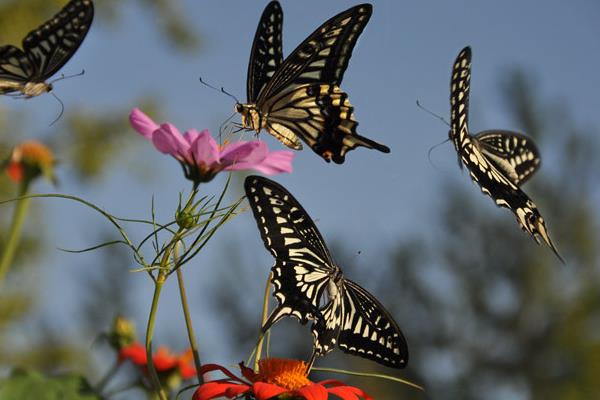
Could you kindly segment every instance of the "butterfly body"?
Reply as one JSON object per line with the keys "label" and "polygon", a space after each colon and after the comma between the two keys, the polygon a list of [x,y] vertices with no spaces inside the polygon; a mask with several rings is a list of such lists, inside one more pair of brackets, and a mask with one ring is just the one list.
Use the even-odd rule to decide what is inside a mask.
{"label": "butterfly body", "polygon": [[461,164],[467,168],[472,179],[480,188],[483,193],[491,197],[498,206],[506,208],[513,212],[521,228],[530,235],[539,244],[541,238],[553,251],[562,262],[562,259],[550,238],[544,220],[532,200],[520,189],[520,185],[530,178],[540,165],[539,151],[531,139],[518,133],[501,130],[488,130],[470,136],[468,128],[468,107],[470,88],[471,49],[467,46],[458,55],[453,66],[451,81],[451,126],[449,137],[456,149]]}
{"label": "butterfly body", "polygon": [[236,104],[236,111],[242,115],[242,127],[259,133],[263,129],[294,150],[302,150],[302,140],[328,162],[343,163],[347,152],[359,146],[371,148],[388,153],[390,148],[359,135],[356,130],[357,124],[347,94],[341,89],[340,85],[355,44],[369,19],[372,11],[371,5],[364,4],[353,7],[331,18],[319,27],[284,60],[282,49],[282,31],[283,15],[279,2],[271,1],[263,12],[253,42],[248,71],[247,95],[248,101],[244,104]]}
{"label": "butterfly body", "polygon": [[245,180],[245,190],[265,246],[271,253],[276,261],[272,269],[272,283],[274,287],[274,295],[280,305],[271,314],[263,326],[263,332],[284,317],[293,316],[303,324],[313,321],[311,329],[314,341],[313,357],[325,355],[337,347],[345,352],[370,359],[390,367],[401,368],[406,365],[408,358],[407,344],[397,324],[389,313],[373,295],[356,283],[346,278],[341,269],[333,260],[322,237],[311,218],[293,196],[279,184],[262,177],[250,176]]}
{"label": "butterfly body", "polygon": [[22,43],[23,50],[11,45],[0,46],[0,94],[15,95],[25,98],[31,98],[50,91],[54,88],[51,83],[45,81],[53,75],[73,56],[85,37],[92,23],[94,12],[92,0],[71,0],[66,6],[52,18],[36,29],[27,34]]}

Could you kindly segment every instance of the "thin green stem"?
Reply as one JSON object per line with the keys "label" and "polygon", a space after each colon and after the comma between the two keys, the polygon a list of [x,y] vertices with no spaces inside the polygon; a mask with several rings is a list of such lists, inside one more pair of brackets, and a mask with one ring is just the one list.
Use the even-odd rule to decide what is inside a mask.
{"label": "thin green stem", "polygon": [[255,357],[254,362],[254,370],[258,372],[258,363],[260,359],[262,351],[264,335],[262,331],[262,328],[267,320],[268,316],[268,308],[270,291],[270,287],[272,276],[272,272],[270,272],[266,283],[263,300],[262,316],[261,321],[261,331],[257,345]]}
{"label": "thin green stem", "polygon": [[[198,381],[200,385],[204,384],[202,375],[200,371],[201,366],[201,362],[197,343],[189,310],[183,275],[181,267],[176,270],[181,301],[188,334],[188,337],[194,360]],[[174,250],[174,264],[176,265],[177,252],[178,246],[176,245]]]}
{"label": "thin green stem", "polygon": [[30,198],[26,197],[20,197],[26,195],[29,187],[29,181],[25,181],[20,185],[19,196],[15,208],[11,225],[9,231],[7,241],[0,260],[0,282],[2,282],[11,266],[20,237],[24,220],[30,203]]}
{"label": "thin green stem", "polygon": [[161,291],[167,275],[161,270],[159,273],[155,283],[155,287],[146,333],[146,343],[145,343],[147,359],[147,367],[151,380],[160,399],[161,400],[167,400],[167,396],[161,386],[156,369],[155,369],[152,358],[152,339],[154,331],[156,313]]}
{"label": "thin green stem", "polygon": [[396,382],[401,383],[422,391],[425,392],[425,389],[419,385],[404,379],[391,376],[383,374],[359,372],[332,368],[319,367],[315,367],[311,370],[317,371],[338,373],[353,376],[372,377]]}

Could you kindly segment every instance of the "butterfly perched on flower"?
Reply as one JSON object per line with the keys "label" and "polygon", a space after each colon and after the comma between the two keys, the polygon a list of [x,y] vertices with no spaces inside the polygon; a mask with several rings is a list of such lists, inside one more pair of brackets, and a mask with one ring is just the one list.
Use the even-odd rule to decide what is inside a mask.
{"label": "butterfly perched on flower", "polygon": [[337,346],[345,352],[363,357],[394,368],[404,368],[408,360],[407,343],[397,324],[389,313],[373,295],[353,281],[345,278],[340,267],[335,263],[321,235],[310,217],[294,197],[282,186],[266,178],[250,175],[245,181],[245,191],[265,246],[276,260],[272,270],[272,282],[275,296],[279,304],[262,327],[263,333],[285,316],[294,316],[303,324],[313,320],[312,330],[314,341],[314,349],[310,365],[315,357],[327,354]]}
{"label": "butterfly perched on flower", "polygon": [[57,72],[75,53],[84,39],[92,23],[94,12],[93,0],[71,0],[62,10],[46,22],[26,35],[22,44],[23,50],[11,45],[0,46],[0,94],[17,94],[25,98],[30,98],[52,90],[52,84],[45,81]]}
{"label": "butterfly perched on flower", "polygon": [[264,129],[288,147],[297,150],[302,149],[301,139],[328,162],[343,163],[347,152],[359,146],[375,149],[387,153],[391,152],[388,147],[359,135],[356,131],[357,125],[348,96],[340,87],[341,82],[355,44],[373,12],[370,4],[358,5],[336,15],[320,26],[284,60],[282,48],[282,31],[283,15],[281,7],[276,0],[267,5],[260,19],[251,50],[247,80],[247,104],[236,103],[236,111],[241,114],[243,128],[258,133]]}
{"label": "butterfly perched on flower", "polygon": [[502,130],[487,130],[471,136],[468,129],[468,110],[471,68],[471,47],[465,47],[458,55],[453,65],[451,80],[451,115],[449,137],[454,144],[460,160],[467,168],[473,181],[478,184],[482,192],[490,196],[498,206],[507,208],[514,213],[521,228],[532,236],[539,245],[541,239],[549,246],[560,260],[564,262],[550,238],[544,221],[533,201],[520,189],[520,185],[530,178],[540,165],[539,153],[532,140],[518,133]]}

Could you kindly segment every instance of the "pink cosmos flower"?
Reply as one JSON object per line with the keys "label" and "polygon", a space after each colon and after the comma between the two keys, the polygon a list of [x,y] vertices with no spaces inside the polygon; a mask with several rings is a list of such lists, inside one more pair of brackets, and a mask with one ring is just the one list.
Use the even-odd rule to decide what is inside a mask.
{"label": "pink cosmos flower", "polygon": [[184,170],[185,176],[196,184],[212,180],[216,174],[223,170],[230,171],[252,169],[267,175],[273,175],[285,172],[292,172],[292,161],[294,154],[290,151],[269,151],[267,144],[263,141],[257,140],[247,142],[240,141],[219,146],[206,129],[200,132],[194,129],[189,130],[182,134],[175,126],[167,122],[159,125],[137,108],[133,108],[129,116],[130,123],[135,130],[153,143],[157,150],[165,154],[171,155],[180,162]]}

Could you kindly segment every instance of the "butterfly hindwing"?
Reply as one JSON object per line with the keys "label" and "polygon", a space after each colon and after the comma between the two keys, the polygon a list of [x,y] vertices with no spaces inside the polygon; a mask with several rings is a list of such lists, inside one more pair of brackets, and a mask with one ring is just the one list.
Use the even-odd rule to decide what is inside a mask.
{"label": "butterfly hindwing", "polygon": [[353,116],[353,108],[349,101],[346,93],[341,90],[338,86],[322,84],[306,84],[298,87],[293,91],[284,93],[274,98],[269,106],[269,118],[266,129],[281,141],[285,142],[285,134],[293,138],[296,134],[318,154],[328,161],[332,160],[337,163],[342,163],[347,152],[359,146],[377,149],[384,152],[389,152],[388,148],[358,134],[356,130],[358,124]]}
{"label": "butterfly hindwing", "polygon": [[263,177],[251,176],[245,180],[245,190],[265,246],[275,258],[275,264],[272,270],[273,276],[274,294],[279,304],[263,327],[263,332],[285,315],[296,316],[302,323],[313,320],[314,355],[323,355],[333,350],[336,345],[346,352],[367,358],[392,367],[401,368],[405,366],[408,356],[406,342],[396,323],[382,305],[369,293],[357,284],[343,277],[341,269],[333,263],[329,252],[318,230],[304,209],[284,187]]}
{"label": "butterfly hindwing", "polygon": [[487,130],[474,135],[478,142],[482,151],[493,164],[508,178],[516,185],[520,185],[527,181],[539,167],[540,163],[540,158],[538,149],[534,142],[529,138],[523,135],[514,132],[502,130]]}
{"label": "butterfly hindwing", "polygon": [[28,34],[23,41],[24,50],[36,70],[36,75],[33,79],[45,80],[54,74],[73,56],[85,37],[92,23],[94,12],[92,0],[71,0],[59,13],[42,25]]}
{"label": "butterfly hindwing", "polygon": [[272,1],[266,7],[260,19],[253,42],[248,69],[247,84],[247,95],[248,101],[252,102],[256,101],[261,91],[271,78],[275,72],[283,62],[282,35],[283,13],[280,4],[276,1]]}
{"label": "butterfly hindwing", "polygon": [[270,320],[269,326],[285,315],[294,315],[303,323],[318,316],[319,300],[329,280],[329,276],[335,272],[329,253],[317,228],[299,203],[283,187],[268,179],[256,176],[246,178],[245,185],[246,194],[259,228],[264,244],[276,260],[272,269],[273,275],[272,281],[275,288],[275,295],[280,305]]}
{"label": "butterfly hindwing", "polygon": [[0,47],[0,82],[2,83],[0,86],[0,93],[8,93],[15,90],[14,87],[8,84],[13,81],[16,85],[25,83],[31,78],[35,70],[29,59],[23,51],[16,47],[11,45],[5,45]]}
{"label": "butterfly hindwing", "polygon": [[[562,262],[562,259],[550,238],[544,221],[534,203],[518,186],[532,174],[539,163],[539,157],[537,149],[531,140],[522,141],[523,136],[511,132],[502,134],[499,140],[496,131],[486,131],[471,137],[468,128],[468,109],[470,85],[471,53],[470,47],[466,47],[458,55],[453,66],[451,81],[451,124],[450,137],[454,144],[460,159],[467,168],[473,181],[478,185],[483,193],[491,197],[497,205],[508,209],[513,212],[521,228],[532,236],[537,243],[541,237]],[[525,155],[527,160],[519,162],[516,154]],[[511,158],[514,158],[515,165],[513,169]],[[517,141],[517,145],[513,145],[513,139]]]}

